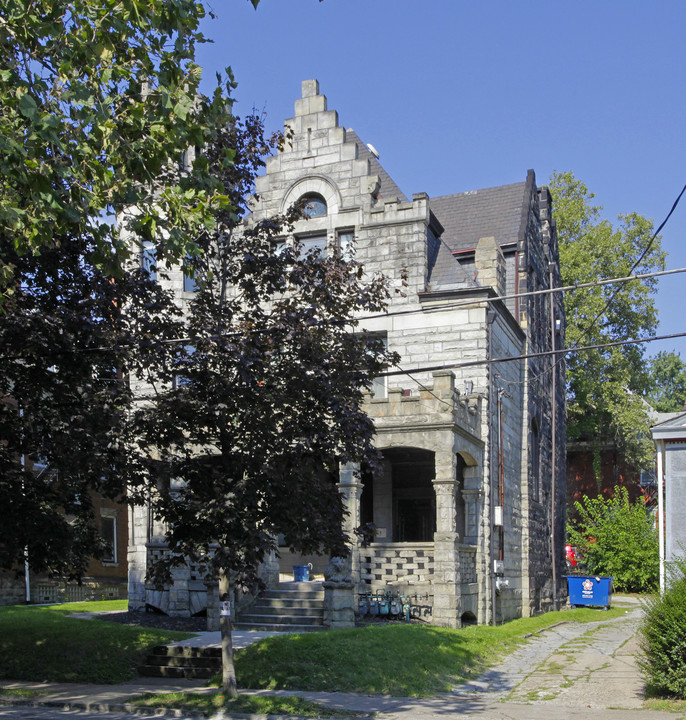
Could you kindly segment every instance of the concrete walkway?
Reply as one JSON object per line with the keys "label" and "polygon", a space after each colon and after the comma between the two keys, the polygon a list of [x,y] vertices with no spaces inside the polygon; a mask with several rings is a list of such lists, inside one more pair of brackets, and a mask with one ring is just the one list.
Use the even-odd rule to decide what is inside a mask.
{"label": "concrete walkway", "polygon": [[[599,621],[592,623],[563,623],[531,637],[529,641],[475,681],[455,688],[452,693],[429,698],[400,698],[331,693],[241,690],[245,694],[298,695],[328,707],[369,713],[388,720],[442,720],[446,718],[478,718],[483,720],[573,720],[580,718],[619,720],[639,719],[644,720],[678,720],[678,715],[642,709],[642,684],[636,664],[638,649],[636,634],[641,612],[636,599],[623,596],[614,602],[628,609],[626,616],[608,621],[599,613]],[[140,679],[114,686],[12,682],[0,682],[1,687],[34,689],[46,694],[35,700],[37,704],[53,703],[72,707],[124,711],[127,698],[147,692],[169,692],[191,690],[195,692],[215,692],[202,686],[204,681],[172,681],[161,679]],[[250,631],[235,631],[234,647],[242,647],[274,633]],[[207,645],[219,643],[218,633],[203,633],[197,637],[179,644]]]}

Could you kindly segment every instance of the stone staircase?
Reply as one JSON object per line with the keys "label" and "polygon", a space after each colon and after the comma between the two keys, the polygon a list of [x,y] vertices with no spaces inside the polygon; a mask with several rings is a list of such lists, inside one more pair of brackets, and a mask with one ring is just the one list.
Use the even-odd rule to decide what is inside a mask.
{"label": "stone staircase", "polygon": [[321,582],[310,581],[306,582],[284,582],[263,592],[247,610],[238,615],[234,627],[238,630],[262,630],[300,632],[324,629],[323,623],[324,609],[324,593]]}
{"label": "stone staircase", "polygon": [[221,647],[157,646],[147,657],[144,665],[138,667],[139,674],[148,677],[182,678],[189,679],[207,679],[221,672]]}
{"label": "stone staircase", "polygon": [[[233,626],[235,630],[256,630],[301,632],[323,630],[324,592],[320,581],[304,582],[285,582],[261,593],[247,610],[239,614]],[[148,677],[183,678],[207,679],[221,672],[221,647],[198,647],[178,645],[156,646],[138,669],[139,674]]]}

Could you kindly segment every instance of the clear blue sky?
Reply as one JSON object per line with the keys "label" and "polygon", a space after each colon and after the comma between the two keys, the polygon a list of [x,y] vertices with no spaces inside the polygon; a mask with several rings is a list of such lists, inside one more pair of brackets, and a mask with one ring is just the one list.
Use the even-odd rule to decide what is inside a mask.
{"label": "clear blue sky", "polygon": [[[204,30],[215,42],[200,48],[199,59],[211,90],[215,71],[231,65],[238,83],[236,113],[245,114],[254,107],[266,111],[268,128],[277,129],[292,113],[302,80],[316,78],[344,127],[352,127],[380,152],[382,164],[407,195],[422,191],[434,196],[522,181],[531,167],[540,186],[554,170],[570,170],[594,192],[607,217],[614,221],[618,213],[635,211],[661,223],[686,180],[686,97],[683,78],[686,71],[686,3],[676,0],[651,3],[634,0],[604,0],[592,3],[474,0],[262,0],[256,11],[248,0],[210,0],[217,19],[205,23]],[[686,332],[686,273],[659,281],[660,334]],[[686,267],[686,195],[662,233],[669,268]],[[648,344],[647,351],[678,350],[686,361],[686,338]]]}

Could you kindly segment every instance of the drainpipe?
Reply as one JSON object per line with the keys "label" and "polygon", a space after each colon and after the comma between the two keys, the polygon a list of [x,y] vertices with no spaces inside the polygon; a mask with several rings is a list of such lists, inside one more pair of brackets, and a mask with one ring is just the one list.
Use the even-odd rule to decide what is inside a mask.
{"label": "drainpipe", "polygon": [[658,503],[658,531],[659,553],[659,586],[661,596],[665,591],[665,544],[664,521],[664,462],[665,440],[656,440],[657,460]]}
{"label": "drainpipe", "polygon": [[498,430],[498,502],[497,506],[500,507],[500,523],[498,527],[498,558],[501,562],[504,561],[504,451],[503,434],[502,411],[502,398],[505,393],[503,389],[498,389],[497,396]]}
{"label": "drainpipe", "polygon": [[[490,621],[491,625],[496,625],[496,593],[495,562],[496,558],[494,538],[495,530],[495,489],[493,459],[494,461],[492,422],[492,409],[494,404],[493,379],[493,363],[488,363],[488,438],[489,482],[490,486],[489,501],[490,506],[489,519],[489,567],[488,576],[490,581],[491,601],[491,616]],[[494,310],[490,308],[486,311],[487,323],[487,358],[491,359],[493,352],[492,347],[493,325],[496,314]]]}
{"label": "drainpipe", "polygon": [[[556,433],[556,421],[557,415],[556,398],[556,380],[557,376],[556,359],[556,326],[554,293],[550,291],[549,298],[551,333],[551,347],[552,351],[551,360],[552,373],[551,384],[551,512],[551,532],[550,541],[552,561],[552,595],[553,609],[557,609],[557,563],[556,532],[556,466],[557,462]],[[555,263],[549,263],[549,289],[552,290],[554,286],[554,275]]]}
{"label": "drainpipe", "polygon": [[[30,604],[31,600],[30,583],[30,570],[29,561],[28,546],[25,546],[24,551],[24,571],[25,593],[25,600],[26,604]],[[20,405],[19,409],[20,425],[22,433],[22,441],[23,439],[23,409]],[[26,470],[26,456],[23,451],[20,456],[20,462],[23,469]],[[25,481],[22,477],[22,493],[25,494]]]}

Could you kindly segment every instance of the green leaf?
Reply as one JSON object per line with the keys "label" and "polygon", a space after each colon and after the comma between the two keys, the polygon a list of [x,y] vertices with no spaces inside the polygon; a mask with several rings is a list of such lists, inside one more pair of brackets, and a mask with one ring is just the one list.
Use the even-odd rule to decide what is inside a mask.
{"label": "green leaf", "polygon": [[19,109],[22,115],[23,115],[29,119],[33,119],[35,117],[37,110],[37,104],[35,100],[27,93],[21,95],[19,99]]}

